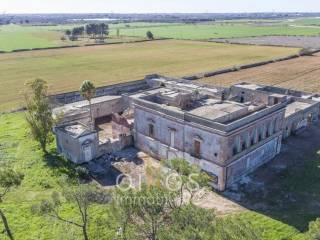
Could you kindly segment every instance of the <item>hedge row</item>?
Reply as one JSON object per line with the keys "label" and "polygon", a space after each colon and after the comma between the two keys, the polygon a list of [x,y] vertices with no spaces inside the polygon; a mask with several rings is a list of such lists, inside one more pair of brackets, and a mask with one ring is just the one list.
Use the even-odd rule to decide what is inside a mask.
{"label": "hedge row", "polygon": [[4,51],[0,50],[0,54],[3,53],[13,53],[17,52],[36,51],[43,50],[60,49],[71,48],[82,47],[86,47],[104,45],[122,44],[129,43],[135,43],[153,41],[168,40],[171,38],[158,38],[160,39],[148,40],[149,39],[137,40],[121,42],[102,43],[96,43],[81,45],[72,45],[64,46],[48,47],[40,48],[22,49],[17,49],[10,51]]}
{"label": "hedge row", "polygon": [[[244,69],[252,68],[269,64],[271,63],[283,61],[300,57],[299,53],[294,55],[286,56],[287,57],[277,58],[272,60],[264,61],[248,64],[234,66],[227,68],[219,69],[214,71],[198,73],[199,74],[191,75],[183,77],[183,79],[190,80],[198,80],[198,79],[210,77],[222,74],[238,71]],[[317,50],[313,53],[319,52],[320,50]]]}

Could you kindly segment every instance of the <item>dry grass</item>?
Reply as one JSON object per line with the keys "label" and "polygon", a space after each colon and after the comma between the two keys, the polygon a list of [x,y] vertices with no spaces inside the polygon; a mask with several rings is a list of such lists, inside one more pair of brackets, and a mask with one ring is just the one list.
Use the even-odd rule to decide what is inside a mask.
{"label": "dry grass", "polygon": [[236,72],[219,75],[213,77],[200,79],[200,82],[212,84],[220,86],[229,86],[236,83],[242,82],[246,82],[277,86],[286,88],[306,91],[311,92],[320,92],[320,53],[313,56],[307,56],[281,62],[274,63],[254,68],[242,70]]}
{"label": "dry grass", "polygon": [[231,45],[205,42],[168,40],[166,41],[160,41],[102,46],[24,52],[0,55],[0,111],[16,107],[23,104],[23,99],[22,94],[25,82],[37,78],[42,78],[48,81],[50,85],[50,92],[53,93],[70,91],[78,89],[82,81],[86,79],[92,80],[97,86],[108,85],[133,80],[142,79],[145,75],[155,73],[174,76],[183,76],[198,72],[211,70],[234,65],[255,62],[296,53],[298,49],[273,47]]}

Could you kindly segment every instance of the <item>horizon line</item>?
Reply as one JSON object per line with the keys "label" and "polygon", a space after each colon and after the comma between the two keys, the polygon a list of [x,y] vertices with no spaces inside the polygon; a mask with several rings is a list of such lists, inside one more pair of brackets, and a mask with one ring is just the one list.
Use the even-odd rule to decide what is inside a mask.
{"label": "horizon line", "polygon": [[255,14],[255,13],[280,14],[320,14],[320,10],[318,11],[261,11],[233,12],[210,12],[206,11],[202,12],[38,12],[40,13],[32,12],[10,12],[2,11],[1,15],[7,15],[14,14],[21,15],[25,14],[32,15],[36,14],[40,15],[49,14],[138,14],[136,15],[143,14]]}

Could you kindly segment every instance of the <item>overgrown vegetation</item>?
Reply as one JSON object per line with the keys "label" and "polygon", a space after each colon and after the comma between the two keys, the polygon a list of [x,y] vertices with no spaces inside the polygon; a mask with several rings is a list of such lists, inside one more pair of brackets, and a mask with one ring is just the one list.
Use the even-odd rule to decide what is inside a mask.
{"label": "overgrown vegetation", "polygon": [[[44,155],[36,142],[30,139],[28,129],[22,113],[0,115],[0,167],[6,165],[18,172],[23,172],[24,178],[20,186],[12,189],[6,196],[0,207],[5,213],[15,238],[28,240],[39,239],[83,239],[83,234],[81,228],[55,220],[51,217],[31,213],[32,206],[40,204],[44,200],[50,200],[53,193],[58,192],[60,202],[59,214],[63,219],[76,221],[81,224],[81,214],[74,200],[68,201],[64,194],[65,181],[76,182],[78,178],[76,166],[56,154],[54,144],[48,144],[48,154]],[[247,211],[231,216],[223,217],[227,222],[216,222],[220,217],[209,211],[198,208],[192,205],[183,205],[177,210],[170,211],[170,216],[156,214],[161,217],[165,216],[164,222],[159,218],[157,218],[159,236],[163,239],[185,239],[213,239],[212,231],[221,239],[229,240],[233,236],[237,239],[245,240],[250,239],[274,240],[285,239],[292,240],[305,239],[304,235],[295,228],[285,223],[255,212]],[[115,206],[111,204],[100,204],[95,203],[88,206],[90,219],[88,229],[88,234],[91,239],[107,240],[112,239],[125,239],[121,233],[127,232],[127,239],[137,234],[141,236],[142,232],[134,228],[131,216],[143,216],[141,212],[133,212],[132,205],[120,206],[121,211],[114,211]],[[150,194],[150,190],[140,192],[132,192],[133,196],[138,195]],[[150,214],[149,205],[139,211]],[[167,213],[166,206],[160,208],[160,214]],[[317,224],[311,227],[311,233],[318,230]],[[128,222],[127,231],[123,228]],[[1,238],[6,237],[2,233]],[[212,220],[214,225],[209,224]],[[145,222],[149,226],[150,222]]]}
{"label": "overgrown vegetation", "polygon": [[26,120],[30,128],[33,138],[38,141],[40,145],[43,152],[47,153],[46,145],[53,141],[52,129],[54,122],[52,115],[52,110],[49,102],[48,93],[48,87],[46,81],[40,79],[36,79],[33,81],[26,84],[29,88],[25,96],[27,112],[26,113]]}

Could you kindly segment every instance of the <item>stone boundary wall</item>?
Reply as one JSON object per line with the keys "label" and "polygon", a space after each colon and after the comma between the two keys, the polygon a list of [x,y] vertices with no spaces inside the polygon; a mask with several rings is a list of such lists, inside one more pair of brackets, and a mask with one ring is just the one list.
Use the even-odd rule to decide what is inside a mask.
{"label": "stone boundary wall", "polygon": [[[237,71],[244,69],[252,68],[269,64],[284,61],[301,57],[306,55],[308,54],[293,54],[295,55],[291,55],[270,60],[252,63],[250,64],[239,65],[226,68],[219,69],[214,71],[207,72],[203,72],[193,75],[184,76],[183,79],[190,80],[197,80],[218,75]],[[310,53],[313,54],[320,52],[320,49],[317,49],[313,51]]]}
{"label": "stone boundary wall", "polygon": [[[96,93],[95,97],[99,97],[107,95],[120,95],[126,93],[134,92],[139,90],[148,89],[149,87],[147,84],[146,80],[142,79],[144,80],[139,80],[123,83],[113,85],[105,86],[100,87],[96,88]],[[74,92],[70,92],[64,93],[51,95],[50,97],[50,101],[56,106],[62,105],[79,101],[84,100],[79,91],[72,91]]]}

